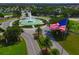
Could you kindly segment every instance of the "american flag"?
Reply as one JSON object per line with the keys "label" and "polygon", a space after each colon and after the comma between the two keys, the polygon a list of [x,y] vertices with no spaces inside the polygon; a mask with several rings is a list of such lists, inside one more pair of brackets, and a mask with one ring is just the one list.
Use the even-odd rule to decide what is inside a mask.
{"label": "american flag", "polygon": [[50,25],[49,29],[54,30],[61,30],[59,31],[64,32],[66,30],[66,26],[68,21],[66,18],[56,23]]}
{"label": "american flag", "polygon": [[53,23],[55,24],[51,24],[49,28],[52,30],[57,30],[59,27],[59,23]]}

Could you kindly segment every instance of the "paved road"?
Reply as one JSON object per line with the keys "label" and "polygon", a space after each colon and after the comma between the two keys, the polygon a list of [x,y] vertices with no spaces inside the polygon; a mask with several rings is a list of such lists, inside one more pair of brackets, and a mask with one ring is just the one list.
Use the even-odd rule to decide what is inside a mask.
{"label": "paved road", "polygon": [[12,20],[8,20],[10,21],[4,22],[0,25],[1,28],[6,29],[9,25],[11,21]]}
{"label": "paved road", "polygon": [[22,33],[22,35],[24,38],[26,42],[28,53],[30,55],[39,55],[41,51],[41,50],[36,40],[34,40],[34,38],[32,34],[34,33],[34,30],[33,29],[29,29],[28,31],[28,29],[24,29],[24,33]]}
{"label": "paved road", "polygon": [[10,20],[5,22],[1,22],[3,23],[0,25],[1,28],[5,29],[9,26],[12,26],[12,23],[18,19],[14,20]]}

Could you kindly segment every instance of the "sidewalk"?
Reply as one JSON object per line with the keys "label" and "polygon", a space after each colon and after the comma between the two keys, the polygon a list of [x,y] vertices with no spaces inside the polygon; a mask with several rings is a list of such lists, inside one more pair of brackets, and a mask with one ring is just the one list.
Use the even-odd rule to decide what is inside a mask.
{"label": "sidewalk", "polygon": [[69,53],[57,42],[53,36],[53,34],[52,36],[50,32],[47,32],[46,35],[48,35],[50,38],[53,44],[54,45],[50,48],[57,48],[59,51],[61,55],[69,55]]}

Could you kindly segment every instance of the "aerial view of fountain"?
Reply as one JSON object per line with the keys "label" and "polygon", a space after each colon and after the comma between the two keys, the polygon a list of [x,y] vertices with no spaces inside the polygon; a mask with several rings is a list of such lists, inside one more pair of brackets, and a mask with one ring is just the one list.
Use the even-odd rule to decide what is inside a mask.
{"label": "aerial view of fountain", "polygon": [[30,26],[35,27],[35,25],[40,25],[44,24],[42,20],[38,19],[36,19],[33,15],[32,17],[31,11],[27,11],[28,17],[24,16],[27,14],[23,11],[22,12],[22,17],[20,18],[22,18],[19,22],[19,26]]}

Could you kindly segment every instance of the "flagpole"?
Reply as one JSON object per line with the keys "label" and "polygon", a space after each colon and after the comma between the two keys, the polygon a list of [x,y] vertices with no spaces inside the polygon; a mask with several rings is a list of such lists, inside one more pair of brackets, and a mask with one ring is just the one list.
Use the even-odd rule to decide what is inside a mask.
{"label": "flagpole", "polygon": [[[61,51],[61,55],[63,55],[63,47],[62,45]],[[62,31],[62,35],[63,37],[63,33]],[[64,42],[63,40],[63,44],[64,46]]]}
{"label": "flagpole", "polygon": [[62,32],[63,36],[62,34],[63,38],[63,42],[62,40],[63,45],[62,46],[61,55],[63,55],[64,48],[62,47],[64,46],[67,33],[67,29],[65,32]]}
{"label": "flagpole", "polygon": [[63,48],[62,46],[61,55],[63,55]]}

